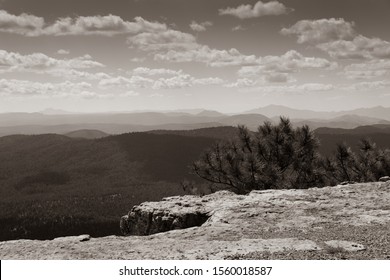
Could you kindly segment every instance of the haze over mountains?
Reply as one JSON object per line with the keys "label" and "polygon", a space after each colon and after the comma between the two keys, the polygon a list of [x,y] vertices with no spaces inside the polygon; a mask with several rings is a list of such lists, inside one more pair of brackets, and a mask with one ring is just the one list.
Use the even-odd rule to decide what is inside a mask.
{"label": "haze over mountains", "polygon": [[[270,106],[239,114],[224,114],[215,111],[197,110],[182,112],[135,112],[78,114],[53,110],[37,113],[14,113],[0,114],[0,137],[0,167],[0,221],[4,226],[0,231],[0,240],[24,238],[52,238],[65,235],[76,235],[87,232],[95,236],[118,234],[117,221],[123,210],[143,201],[158,200],[165,196],[185,194],[180,182],[187,181],[204,186],[200,179],[191,173],[190,166],[206,150],[218,141],[237,138],[237,125],[244,124],[253,130],[266,121],[276,123],[280,115],[289,116],[295,126],[307,124],[312,127],[321,144],[319,151],[324,156],[331,155],[338,143],[345,142],[355,150],[360,139],[369,138],[375,142],[379,148],[389,148],[390,138],[390,122],[387,118],[376,118],[389,108],[382,108],[375,115],[375,108],[333,113],[306,111],[276,106]],[[35,134],[31,135],[14,135],[10,134]],[[41,217],[38,222],[34,217]]]}
{"label": "haze over mountains", "polygon": [[390,108],[380,107],[355,109],[351,111],[329,112],[319,112],[307,110],[300,110],[278,105],[271,105],[236,114],[225,114],[215,111],[195,109],[190,110],[163,112],[136,112],[82,113],[74,113],[53,109],[49,109],[35,113],[6,113],[0,114],[0,136],[16,134],[37,134],[52,133],[65,134],[79,130],[98,130],[108,134],[117,134],[129,132],[157,130],[188,130],[211,127],[246,125],[249,129],[256,130],[258,126],[266,121],[277,122],[280,116],[290,117],[294,126],[308,125],[313,129],[321,127],[351,129],[360,126],[382,124],[390,124]]}
{"label": "haze over mountains", "polygon": [[[108,136],[100,131],[83,129],[63,135],[52,134],[36,135],[16,135],[0,137],[0,222],[3,226],[0,230],[0,240],[24,238],[44,239],[67,235],[77,235],[87,232],[93,236],[101,236],[118,234],[118,217],[126,209],[141,202],[159,200],[163,197],[185,194],[179,182],[187,181],[202,185],[202,181],[191,172],[190,165],[217,141],[237,138],[237,128],[232,126],[215,127],[190,130],[163,130],[115,135]],[[336,148],[336,144],[345,142],[355,151],[360,138],[367,137],[374,141],[379,148],[389,148],[390,138],[390,125],[375,125],[371,126],[361,126],[354,129],[320,128],[315,131],[321,145],[319,151],[322,155],[330,155]],[[233,120],[237,120],[236,116],[232,116]]]}
{"label": "haze over mountains", "polygon": [[382,119],[390,121],[390,108],[379,106],[374,107],[370,108],[360,108],[348,111],[321,111],[303,110],[290,108],[285,106],[277,105],[271,105],[263,107],[244,112],[249,113],[262,114],[270,118],[281,115],[290,117],[292,119],[331,119],[347,115],[353,115],[373,118]]}

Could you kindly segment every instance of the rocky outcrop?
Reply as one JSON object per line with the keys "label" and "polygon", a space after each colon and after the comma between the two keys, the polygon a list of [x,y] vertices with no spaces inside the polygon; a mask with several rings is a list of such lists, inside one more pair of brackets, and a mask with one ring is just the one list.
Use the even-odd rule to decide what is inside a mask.
{"label": "rocky outcrop", "polygon": [[200,201],[193,201],[200,197],[193,196],[167,198],[160,202],[148,202],[135,207],[126,215],[121,218],[120,223],[121,232],[125,235],[148,235],[178,229],[184,229],[196,226],[201,226],[209,217],[208,209],[206,209]]}
{"label": "rocky outcrop", "polygon": [[336,258],[359,259],[390,259],[390,182],[378,182],[301,190],[279,190],[253,191],[247,195],[238,195],[224,191],[201,197],[197,196],[178,196],[166,198],[159,202],[146,202],[134,207],[122,221],[122,227],[126,228],[128,234],[135,234],[143,236],[113,236],[89,239],[85,236],[48,241],[22,240],[0,242],[0,259],[238,259],[260,258],[283,259],[329,259]]}
{"label": "rocky outcrop", "polygon": [[382,177],[378,180],[381,182],[385,182],[390,181],[390,176],[383,176],[385,177]]}

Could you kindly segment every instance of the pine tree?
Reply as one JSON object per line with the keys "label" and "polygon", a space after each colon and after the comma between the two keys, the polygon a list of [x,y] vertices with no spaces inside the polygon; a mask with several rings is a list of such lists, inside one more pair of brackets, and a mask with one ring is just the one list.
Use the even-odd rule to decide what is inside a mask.
{"label": "pine tree", "polygon": [[305,188],[324,185],[324,172],[321,166],[318,152],[319,142],[307,125],[294,129],[288,119],[282,117],[277,125],[266,122],[258,128],[258,132],[251,132],[244,126],[238,126],[238,140],[234,141],[217,143],[213,148],[203,154],[200,159],[193,164],[193,171],[200,177],[210,182],[226,186],[237,193],[243,194],[255,190],[290,188]]}

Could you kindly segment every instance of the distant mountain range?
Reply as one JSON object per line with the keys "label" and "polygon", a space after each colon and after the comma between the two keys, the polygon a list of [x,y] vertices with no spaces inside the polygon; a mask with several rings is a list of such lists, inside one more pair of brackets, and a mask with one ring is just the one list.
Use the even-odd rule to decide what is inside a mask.
{"label": "distant mountain range", "polygon": [[65,134],[65,136],[67,136],[73,138],[96,139],[102,138],[110,135],[100,130],[94,130],[82,129],[84,130],[79,130],[70,132]]}
{"label": "distant mountain range", "polygon": [[139,112],[117,113],[97,113],[89,114],[71,113],[54,109],[50,109],[37,113],[6,113],[0,114],[0,136],[16,134],[40,134],[49,133],[66,134],[73,131],[82,130],[98,130],[108,134],[117,134],[129,132],[141,132],[155,130],[188,130],[211,127],[246,125],[249,129],[254,130],[266,121],[274,123],[278,122],[280,116],[289,117],[294,126],[308,125],[313,129],[323,127],[347,129],[351,129],[361,126],[381,124],[385,125],[390,124],[390,108],[379,107],[358,109],[349,111],[331,112],[321,112],[293,109],[285,106],[272,105],[245,112],[241,114],[224,114],[216,111],[193,109],[195,110],[160,112]]}
{"label": "distant mountain range", "polygon": [[[349,146],[356,151],[358,148],[359,141],[365,138],[373,141],[379,148],[386,149],[390,149],[390,125],[374,125],[370,126],[362,126],[352,129],[326,128],[320,128],[313,130],[320,142],[319,152],[323,155],[327,156],[333,153],[336,149],[336,145],[344,142]],[[171,130],[166,130],[152,131],[149,133],[160,134],[169,134],[194,137],[203,137],[226,140],[236,138],[238,131],[236,127],[216,127],[212,128],[204,128],[200,129],[183,131]]]}
{"label": "distant mountain range", "polygon": [[390,108],[380,106],[369,108],[361,108],[348,111],[331,111],[327,112],[323,111],[302,110],[290,108],[285,106],[277,105],[271,105],[262,107],[244,112],[246,114],[261,114],[266,116],[270,118],[281,116],[285,116],[294,119],[330,119],[347,115],[353,115],[365,117],[374,118],[390,121]]}

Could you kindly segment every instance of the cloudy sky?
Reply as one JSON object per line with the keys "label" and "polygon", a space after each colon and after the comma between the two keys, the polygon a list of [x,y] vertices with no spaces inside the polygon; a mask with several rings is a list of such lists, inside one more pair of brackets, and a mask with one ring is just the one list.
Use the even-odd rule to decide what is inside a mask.
{"label": "cloudy sky", "polygon": [[0,0],[0,112],[23,111],[31,112],[51,108],[82,112],[183,109],[194,108],[214,109],[224,112],[238,112],[277,103],[296,108],[319,110],[341,110],[361,107],[390,106],[390,0],[282,0],[278,1],[226,0],[66,0]]}

